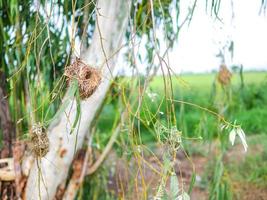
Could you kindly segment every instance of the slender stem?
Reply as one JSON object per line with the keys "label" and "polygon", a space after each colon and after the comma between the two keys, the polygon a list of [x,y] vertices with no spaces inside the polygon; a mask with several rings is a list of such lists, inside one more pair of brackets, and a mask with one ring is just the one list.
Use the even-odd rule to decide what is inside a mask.
{"label": "slender stem", "polygon": [[[173,101],[174,102],[183,104],[192,106],[207,112],[215,116],[220,120],[226,124],[233,127],[233,128],[237,128],[241,126],[237,125],[236,125],[229,122],[225,120],[225,118],[221,115],[213,111],[199,105],[192,103],[184,101],[178,100],[170,100]],[[167,99],[169,100],[171,99]]]}

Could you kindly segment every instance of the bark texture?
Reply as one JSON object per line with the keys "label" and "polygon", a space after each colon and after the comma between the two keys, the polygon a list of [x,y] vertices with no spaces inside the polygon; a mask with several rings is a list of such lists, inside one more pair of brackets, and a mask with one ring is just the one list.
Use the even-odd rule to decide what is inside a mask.
{"label": "bark texture", "polygon": [[4,158],[11,157],[12,155],[12,143],[15,139],[15,128],[12,122],[10,113],[7,95],[6,88],[6,79],[4,74],[0,70],[0,123],[1,129],[3,133],[3,148],[1,151],[1,157]]}
{"label": "bark texture", "polygon": [[[3,144],[2,142],[3,147],[0,152],[0,158],[7,158],[11,157],[12,155],[12,143],[14,142],[15,138],[15,128],[12,122],[10,113],[9,106],[6,89],[6,79],[4,73],[0,71],[0,128],[2,131],[3,139],[2,137]],[[3,199],[8,199],[8,197],[11,199],[15,198],[15,186],[14,181],[1,181],[1,178],[0,181],[0,198]],[[3,162],[8,165],[4,168],[8,169],[12,169],[14,166],[13,167],[13,162],[11,162],[7,159],[7,162]],[[12,180],[14,176],[10,171],[12,170],[7,171],[9,175],[11,180]],[[4,169],[0,163],[0,168]]]}
{"label": "bark texture", "polygon": [[[77,107],[75,99],[58,118],[51,123],[48,129],[48,135],[50,143],[50,150],[44,158],[39,158],[39,162],[35,161],[31,169],[27,183],[25,194],[26,199],[40,199],[44,200],[49,199],[53,199],[59,186],[66,181],[69,169],[75,154],[75,150],[79,150],[82,146],[86,134],[89,134],[89,127],[94,118],[97,111],[101,105],[109,88],[111,76],[111,72],[114,68],[117,56],[113,56],[119,49],[125,32],[130,4],[128,0],[114,0],[110,1],[104,0],[99,0],[97,6],[98,10],[97,23],[90,47],[81,53],[81,59],[91,66],[99,66],[102,70],[102,79],[100,84],[95,92],[88,99],[81,101],[81,113],[80,122],[76,127],[72,134],[70,134],[72,124],[74,123],[76,114]],[[64,101],[68,100],[65,97]]]}

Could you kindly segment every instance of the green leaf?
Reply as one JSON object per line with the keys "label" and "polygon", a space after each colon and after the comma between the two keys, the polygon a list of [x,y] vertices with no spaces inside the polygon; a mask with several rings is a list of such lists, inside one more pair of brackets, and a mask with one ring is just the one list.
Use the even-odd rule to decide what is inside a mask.
{"label": "green leaf", "polygon": [[67,108],[70,103],[74,100],[75,94],[78,89],[78,82],[75,80],[76,81],[72,81],[68,90],[67,89],[66,98],[65,97],[64,101],[59,109],[55,115],[50,121],[53,121],[61,116],[61,115]]}
{"label": "green leaf", "polygon": [[80,97],[79,91],[77,88],[76,93],[76,99],[77,107],[75,119],[71,129],[70,135],[71,133],[72,135],[73,131],[77,125],[77,124],[80,120],[81,112]]}
{"label": "green leaf", "polygon": [[178,179],[175,173],[173,173],[175,174],[170,177],[170,189],[171,195],[170,193],[171,199],[176,199],[178,197],[179,189],[179,184]]}
{"label": "green leaf", "polygon": [[188,188],[188,192],[190,195],[193,189],[194,183],[195,185],[196,175],[194,171],[193,173],[190,181],[189,190]]}
{"label": "green leaf", "polygon": [[12,20],[13,20],[17,13],[16,14],[17,8],[17,0],[11,0],[10,5],[10,12]]}

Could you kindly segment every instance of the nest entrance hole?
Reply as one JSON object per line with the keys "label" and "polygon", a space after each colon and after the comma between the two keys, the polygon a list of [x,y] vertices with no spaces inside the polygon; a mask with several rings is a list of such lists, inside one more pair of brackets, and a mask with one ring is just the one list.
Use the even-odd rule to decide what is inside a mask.
{"label": "nest entrance hole", "polygon": [[71,80],[77,80],[78,82],[79,91],[81,99],[85,99],[91,96],[95,91],[99,85],[101,80],[101,74],[99,70],[88,65],[84,63],[81,59],[77,58],[76,59],[76,60],[70,65],[65,69],[65,73],[64,74],[67,78],[67,84],[70,85]]}

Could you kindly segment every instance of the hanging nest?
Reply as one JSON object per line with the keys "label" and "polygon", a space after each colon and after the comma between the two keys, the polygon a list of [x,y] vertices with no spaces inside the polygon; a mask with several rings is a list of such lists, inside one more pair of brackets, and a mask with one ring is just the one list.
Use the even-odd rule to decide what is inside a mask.
{"label": "hanging nest", "polygon": [[217,79],[218,79],[219,83],[225,86],[229,84],[231,80],[232,74],[228,69],[226,65],[225,64],[221,64],[223,65],[220,65],[220,68]]}
{"label": "hanging nest", "polygon": [[76,58],[76,60],[69,66],[65,69],[65,73],[64,74],[67,78],[67,84],[69,85],[72,80],[78,80],[79,91],[81,99],[85,99],[91,96],[95,91],[99,85],[101,80],[101,74],[99,70],[94,68],[87,65],[78,58]]}
{"label": "hanging nest", "polygon": [[43,157],[48,153],[49,149],[49,141],[45,128],[39,123],[32,126],[31,135],[31,148],[33,153],[38,157]]}

